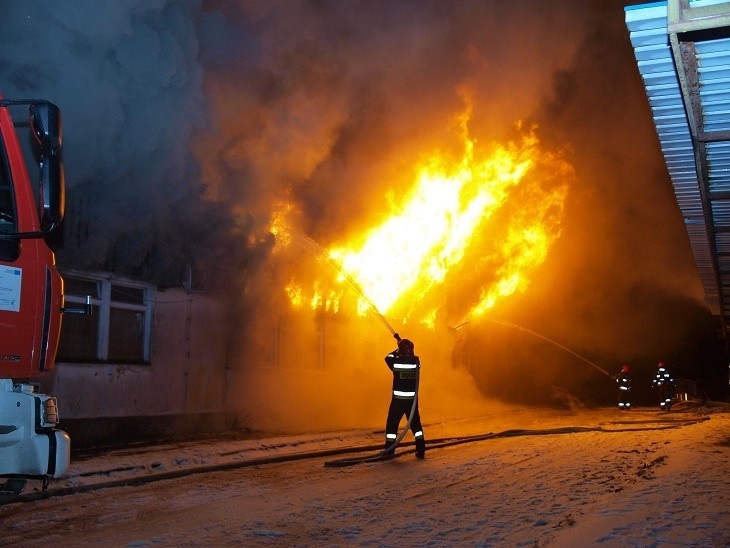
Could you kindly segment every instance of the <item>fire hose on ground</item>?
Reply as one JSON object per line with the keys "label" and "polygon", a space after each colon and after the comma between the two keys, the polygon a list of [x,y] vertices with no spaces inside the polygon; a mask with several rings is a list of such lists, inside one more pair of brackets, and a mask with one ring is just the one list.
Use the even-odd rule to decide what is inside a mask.
{"label": "fire hose on ground", "polygon": [[[19,494],[4,500],[0,497],[0,505],[7,503],[28,502],[49,498],[76,494],[111,488],[137,486],[199,474],[230,471],[250,467],[299,461],[358,452],[371,452],[375,448],[371,445],[359,447],[344,447],[262,457],[233,462],[192,466],[185,469],[143,474],[132,478],[111,479],[92,484],[61,487],[51,486],[45,490]],[[573,433],[594,432],[616,433],[624,431],[655,430],[678,428],[710,420],[711,416],[705,415],[681,420],[664,418],[655,420],[633,421],[624,421],[591,427],[574,426],[540,430],[514,429],[475,435],[439,438],[430,441],[429,450],[494,439],[509,437],[547,435],[560,435]],[[374,455],[359,459],[351,458],[325,462],[325,466],[345,466],[387,460],[379,456],[383,451]],[[413,450],[407,450],[392,456],[396,457],[408,454]],[[645,424],[640,427],[630,427],[641,423]]]}

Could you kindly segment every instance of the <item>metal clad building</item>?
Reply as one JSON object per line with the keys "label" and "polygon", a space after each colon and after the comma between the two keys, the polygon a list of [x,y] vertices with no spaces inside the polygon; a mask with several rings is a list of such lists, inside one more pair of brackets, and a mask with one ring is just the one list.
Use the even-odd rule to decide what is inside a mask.
{"label": "metal clad building", "polygon": [[726,337],[730,320],[730,0],[665,0],[625,7],[625,18],[640,73],[645,87],[661,148],[679,207],[683,216],[693,254],[704,289],[706,301],[713,315],[719,316]]}

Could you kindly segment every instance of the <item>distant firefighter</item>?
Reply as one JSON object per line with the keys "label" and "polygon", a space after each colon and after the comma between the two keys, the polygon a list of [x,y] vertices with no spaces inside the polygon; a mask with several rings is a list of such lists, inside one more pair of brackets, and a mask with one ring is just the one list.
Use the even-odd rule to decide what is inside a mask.
{"label": "distant firefighter", "polygon": [[675,381],[671,375],[663,362],[659,362],[657,366],[657,371],[655,377],[652,381],[652,387],[658,389],[660,396],[660,408],[666,412],[670,412],[673,396],[673,392]]}
{"label": "distant firefighter", "polygon": [[419,411],[417,394],[420,369],[420,361],[418,356],[414,354],[414,345],[409,339],[401,339],[397,333],[395,337],[398,341],[398,348],[388,354],[385,358],[386,363],[393,374],[392,395],[386,422],[385,454],[394,454],[396,444],[399,424],[402,417],[411,418],[410,427],[415,439],[416,453],[417,458],[424,458],[426,449]]}
{"label": "distant firefighter", "polygon": [[618,408],[621,410],[631,410],[631,400],[630,396],[631,392],[631,386],[632,380],[630,367],[627,363],[621,366],[621,371],[612,377],[616,382],[618,386]]}

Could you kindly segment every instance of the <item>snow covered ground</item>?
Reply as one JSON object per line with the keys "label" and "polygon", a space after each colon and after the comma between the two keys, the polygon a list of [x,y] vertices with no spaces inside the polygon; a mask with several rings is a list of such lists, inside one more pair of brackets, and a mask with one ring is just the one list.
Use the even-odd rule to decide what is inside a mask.
{"label": "snow covered ground", "polygon": [[[502,407],[485,416],[423,425],[431,446],[423,462],[413,457],[410,433],[395,460],[344,467],[324,465],[344,457],[326,453],[345,446],[364,449],[350,456],[378,453],[383,432],[371,430],[245,439],[209,439],[198,442],[119,450],[74,462],[65,478],[52,482],[48,492],[62,494],[74,489],[83,491],[65,496],[42,497],[30,483],[24,496],[31,501],[0,505],[3,544],[11,547],[52,543],[61,546],[103,545],[116,546],[352,546],[543,546],[730,546],[730,408],[678,408],[668,415],[646,407],[623,413],[613,409],[562,411]],[[289,454],[312,457],[286,462],[272,462]]]}

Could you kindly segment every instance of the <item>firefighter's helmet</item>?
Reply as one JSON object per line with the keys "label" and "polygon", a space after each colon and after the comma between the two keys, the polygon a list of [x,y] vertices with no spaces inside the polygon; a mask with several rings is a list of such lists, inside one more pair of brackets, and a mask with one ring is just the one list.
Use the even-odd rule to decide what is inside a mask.
{"label": "firefighter's helmet", "polygon": [[400,339],[398,342],[398,348],[401,353],[407,356],[414,356],[414,344],[410,340],[406,339]]}
{"label": "firefighter's helmet", "polygon": [[664,362],[658,362],[657,366],[660,370],[661,369],[665,368],[665,366]]}
{"label": "firefighter's helmet", "polygon": [[630,371],[630,367],[628,364],[624,364],[621,369],[621,373],[629,373]]}

